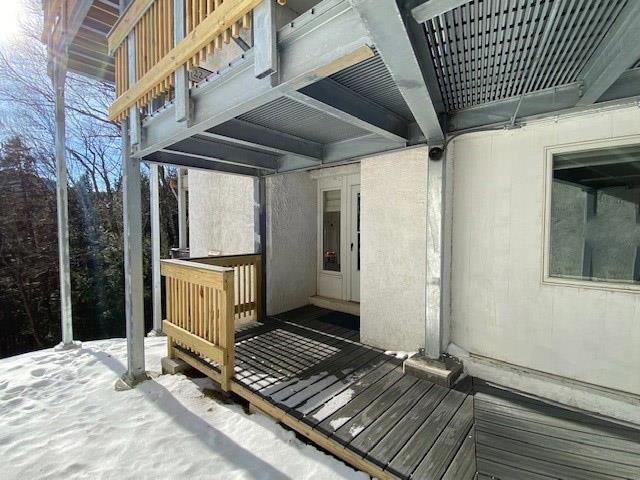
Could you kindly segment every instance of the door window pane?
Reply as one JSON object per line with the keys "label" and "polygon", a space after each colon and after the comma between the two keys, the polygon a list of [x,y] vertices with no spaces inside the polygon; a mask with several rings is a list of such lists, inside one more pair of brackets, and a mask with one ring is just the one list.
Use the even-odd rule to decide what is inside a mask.
{"label": "door window pane", "polygon": [[626,146],[573,153],[554,155],[551,201],[549,276],[596,281],[631,283],[640,283],[640,146]]}
{"label": "door window pane", "polygon": [[341,194],[340,190],[323,191],[323,270],[340,272],[340,226],[341,204]]}

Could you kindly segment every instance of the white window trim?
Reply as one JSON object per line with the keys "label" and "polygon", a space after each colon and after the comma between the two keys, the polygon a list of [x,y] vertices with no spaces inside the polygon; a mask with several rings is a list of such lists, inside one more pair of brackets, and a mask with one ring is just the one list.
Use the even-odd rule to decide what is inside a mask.
{"label": "white window trim", "polygon": [[553,158],[554,154],[582,152],[610,147],[616,147],[640,144],[640,135],[633,135],[621,137],[573,143],[569,144],[544,147],[544,189],[543,216],[544,220],[543,233],[542,278],[542,285],[550,285],[611,291],[618,291],[636,293],[640,293],[640,285],[611,282],[604,280],[586,280],[556,277],[549,275],[550,253],[551,193],[553,183],[552,179],[553,171]]}

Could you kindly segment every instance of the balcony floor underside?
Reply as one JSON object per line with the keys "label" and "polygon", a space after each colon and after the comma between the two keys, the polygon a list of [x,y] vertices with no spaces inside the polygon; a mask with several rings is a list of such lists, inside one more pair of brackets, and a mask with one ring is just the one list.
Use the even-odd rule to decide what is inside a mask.
{"label": "balcony floor underside", "polygon": [[267,320],[262,324],[238,333],[236,344],[236,368],[232,390],[258,408],[353,466],[379,478],[441,478],[472,479],[475,473],[475,457],[473,449],[473,398],[466,389],[450,390],[404,374],[401,360],[358,342],[357,317],[314,307],[304,307]]}

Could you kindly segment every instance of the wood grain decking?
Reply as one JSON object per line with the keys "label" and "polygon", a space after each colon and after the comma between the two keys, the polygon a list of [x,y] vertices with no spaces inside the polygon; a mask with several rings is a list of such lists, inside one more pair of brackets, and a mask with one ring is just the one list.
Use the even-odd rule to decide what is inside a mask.
{"label": "wood grain decking", "polygon": [[357,317],[313,307],[305,307],[269,320],[259,326],[238,333],[235,352],[236,365],[233,391],[267,413],[352,465],[378,478],[472,480],[476,472],[473,434],[473,399],[468,390],[450,390],[403,373],[401,360],[358,342]]}

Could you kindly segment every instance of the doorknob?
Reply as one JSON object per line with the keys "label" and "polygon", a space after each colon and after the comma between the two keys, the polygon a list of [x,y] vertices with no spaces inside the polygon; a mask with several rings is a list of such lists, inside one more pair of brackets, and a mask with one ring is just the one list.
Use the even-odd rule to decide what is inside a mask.
{"label": "doorknob", "polygon": [[352,251],[353,251],[354,245],[353,241],[350,245]]}

